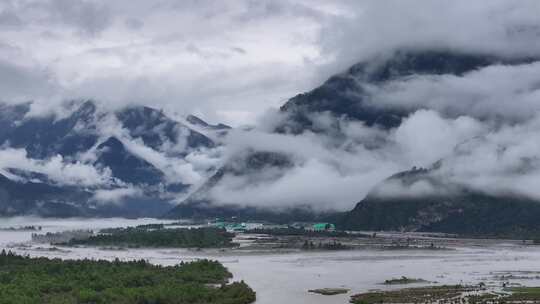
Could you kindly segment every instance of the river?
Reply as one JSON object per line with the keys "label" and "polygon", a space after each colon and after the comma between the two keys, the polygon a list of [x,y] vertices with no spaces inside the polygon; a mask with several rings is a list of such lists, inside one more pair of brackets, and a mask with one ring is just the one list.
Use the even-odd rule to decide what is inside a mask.
{"label": "river", "polygon": [[[448,250],[371,250],[271,253],[247,252],[232,250],[222,252],[215,250],[202,251],[171,249],[150,249],[104,250],[96,248],[61,248],[53,251],[49,245],[31,243],[31,231],[9,231],[1,230],[0,235],[0,248],[8,248],[21,254],[69,259],[91,258],[112,259],[145,259],[157,264],[169,265],[201,258],[207,258],[219,260],[234,274],[234,280],[245,280],[257,293],[257,304],[294,303],[301,304],[324,304],[347,303],[351,294],[374,289],[399,288],[404,286],[389,286],[380,284],[388,279],[404,276],[423,279],[441,284],[476,284],[482,282],[494,285],[503,283],[495,276],[503,274],[517,276],[510,282],[531,286],[540,286],[540,247],[507,241],[492,241],[479,244],[469,241],[457,242]],[[20,217],[16,218],[0,218],[0,228],[31,225],[44,227],[40,233],[79,229],[94,229],[129,226],[170,221],[151,219],[48,219]],[[307,289],[322,288],[327,287],[343,287],[352,290],[348,295],[325,296],[308,293]]]}

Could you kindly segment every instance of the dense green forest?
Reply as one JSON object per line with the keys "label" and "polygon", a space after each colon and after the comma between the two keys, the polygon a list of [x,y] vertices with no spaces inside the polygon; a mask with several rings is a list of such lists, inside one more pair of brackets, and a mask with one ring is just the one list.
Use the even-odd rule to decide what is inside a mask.
{"label": "dense green forest", "polygon": [[3,250],[0,254],[0,304],[114,304],[247,304],[255,301],[255,292],[244,282],[226,284],[232,275],[223,265],[215,261],[204,260],[165,267],[150,264],[143,260],[129,262],[96,260],[68,260],[22,257]]}
{"label": "dense green forest", "polygon": [[212,228],[186,228],[166,229],[153,227],[150,229],[144,225],[139,227],[117,228],[101,231],[98,235],[92,236],[86,239],[74,239],[67,243],[67,245],[117,246],[138,247],[150,247],[191,248],[211,248],[232,247],[236,245],[231,241],[235,234],[229,233],[222,229]]}

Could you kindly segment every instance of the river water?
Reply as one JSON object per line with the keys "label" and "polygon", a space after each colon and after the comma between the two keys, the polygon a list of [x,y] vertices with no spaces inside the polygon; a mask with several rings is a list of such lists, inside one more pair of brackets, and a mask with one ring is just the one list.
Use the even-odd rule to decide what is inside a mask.
{"label": "river water", "polygon": [[[451,284],[473,284],[484,282],[495,286],[503,283],[495,277],[500,274],[517,276],[510,282],[531,286],[540,286],[540,247],[523,245],[518,242],[496,241],[479,244],[472,242],[457,242],[448,250],[370,250],[276,253],[247,252],[234,250],[224,252],[169,249],[150,249],[104,250],[96,248],[61,248],[57,250],[51,250],[49,245],[31,243],[31,231],[0,231],[0,248],[8,248],[19,253],[34,256],[58,257],[68,259],[90,258],[113,259],[146,259],[153,263],[165,265],[173,265],[180,262],[203,258],[219,260],[234,274],[234,280],[245,280],[257,293],[257,304],[295,303],[302,304],[306,303],[320,304],[347,303],[351,294],[374,289],[399,288],[404,286],[388,286],[380,284],[388,279],[404,276],[424,279],[433,282]],[[41,233],[78,229],[94,229],[130,226],[168,221],[149,219],[44,219],[23,217],[25,218],[0,218],[0,228],[27,225],[43,226]],[[352,290],[348,295],[326,296],[308,293],[307,289],[322,288],[327,287],[343,287]]]}

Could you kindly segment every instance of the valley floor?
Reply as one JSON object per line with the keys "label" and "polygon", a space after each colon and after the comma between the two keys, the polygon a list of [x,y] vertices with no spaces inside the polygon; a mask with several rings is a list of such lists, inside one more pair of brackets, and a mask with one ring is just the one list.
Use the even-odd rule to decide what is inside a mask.
{"label": "valley floor", "polygon": [[[245,235],[239,240],[242,244],[239,249],[209,250],[167,249],[104,249],[88,247],[74,248],[31,243],[31,231],[0,231],[0,248],[9,248],[21,254],[76,259],[91,257],[111,260],[117,257],[123,260],[144,259],[156,264],[173,265],[183,261],[191,261],[203,258],[216,259],[225,265],[234,275],[233,281],[245,280],[257,293],[257,304],[292,303],[312,303],[319,304],[348,303],[351,295],[376,289],[388,290],[425,285],[425,283],[403,285],[382,284],[387,280],[404,276],[429,281],[431,285],[450,284],[474,285],[483,283],[496,289],[504,286],[540,286],[540,247],[518,241],[465,239],[433,237],[428,235],[389,233],[378,233],[376,238],[356,238],[338,241],[354,246],[355,250],[304,250],[296,248],[306,240],[274,239],[263,242],[255,242],[257,236]],[[43,227],[40,233],[79,229],[94,229],[131,226],[158,222],[152,219],[129,220],[121,219],[82,220],[78,219],[54,220],[20,218],[16,219],[0,219],[0,228],[31,224]],[[349,293],[328,296],[307,292],[319,288],[349,288]],[[409,247],[403,246],[409,242]]]}

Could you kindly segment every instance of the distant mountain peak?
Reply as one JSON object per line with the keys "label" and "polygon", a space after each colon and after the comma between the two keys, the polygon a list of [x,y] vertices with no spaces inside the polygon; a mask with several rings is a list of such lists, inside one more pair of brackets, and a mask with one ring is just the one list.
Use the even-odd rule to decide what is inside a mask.
{"label": "distant mountain peak", "polygon": [[231,129],[231,127],[227,125],[220,123],[213,125],[210,124],[198,117],[194,115],[187,115],[186,119],[190,124],[204,128],[206,128],[216,130],[224,130]]}
{"label": "distant mountain peak", "polygon": [[539,59],[530,57],[518,58],[500,57],[472,52],[468,53],[442,49],[440,50],[400,50],[387,55],[380,55],[365,61],[355,64],[344,72],[331,77],[320,86],[308,92],[297,95],[290,99],[280,108],[281,112],[288,115],[288,119],[276,127],[276,131],[282,133],[300,133],[306,130],[320,133],[312,119],[313,114],[325,113],[338,117],[360,121],[369,126],[377,126],[387,129],[395,128],[400,125],[402,119],[417,110],[413,108],[387,107],[382,106],[372,99],[366,86],[378,86],[397,79],[405,79],[414,75],[450,75],[461,76],[467,73],[496,64],[516,65],[533,62]]}
{"label": "distant mountain peak", "polygon": [[[14,180],[0,186],[0,214],[24,214],[30,212],[47,199],[60,202],[75,197],[79,198],[70,202],[70,215],[104,214],[126,215],[133,214],[131,208],[153,209],[153,216],[165,213],[170,201],[193,186],[179,174],[177,178],[173,173],[177,168],[172,163],[185,164],[186,170],[193,170],[192,176],[208,174],[205,166],[191,168],[186,157],[192,153],[204,153],[218,145],[214,140],[188,125],[167,116],[164,111],[145,106],[131,106],[114,111],[100,103],[92,100],[75,100],[63,103],[58,115],[25,116],[30,111],[31,103],[13,105],[0,103],[0,146],[26,150],[27,164],[6,164],[1,171]],[[104,182],[91,186],[79,184],[67,185],[55,183],[56,179],[46,174],[47,170],[54,170],[54,174],[58,174],[57,170],[70,170],[78,167],[70,172],[76,174],[95,174]],[[114,206],[99,203],[93,198],[95,194],[114,190],[119,187],[132,189],[139,195]],[[51,210],[40,209],[37,213],[44,215],[66,214],[57,208],[68,208],[61,204],[46,204]],[[46,166],[52,161],[60,161],[62,165],[55,164],[39,173],[26,170],[35,166]],[[25,196],[17,193],[27,188],[34,194]],[[219,153],[213,152],[211,158],[219,157]],[[19,201],[3,201],[19,197]],[[87,204],[96,204],[90,211]],[[171,175],[178,179],[171,181]],[[45,190],[53,192],[48,195]]]}
{"label": "distant mountain peak", "polygon": [[164,174],[147,161],[130,152],[120,140],[114,136],[109,138],[97,147],[98,154],[98,158],[95,163],[100,166],[110,168],[114,176],[125,182],[135,184],[144,184],[153,185],[158,184],[163,181]]}
{"label": "distant mountain peak", "polygon": [[185,125],[166,116],[163,111],[144,106],[137,107],[128,107],[116,112],[117,118],[128,131],[133,138],[141,138],[145,144],[156,150],[160,150],[162,146],[168,142],[177,145],[181,136],[186,136],[186,145],[185,150],[214,147],[215,143],[207,136]]}

